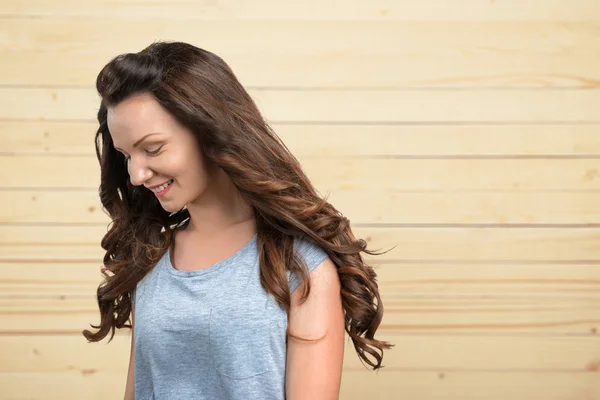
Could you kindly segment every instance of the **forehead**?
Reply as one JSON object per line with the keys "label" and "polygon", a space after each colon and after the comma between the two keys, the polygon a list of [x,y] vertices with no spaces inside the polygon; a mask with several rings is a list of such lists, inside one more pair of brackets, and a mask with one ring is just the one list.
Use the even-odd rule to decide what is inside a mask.
{"label": "forehead", "polygon": [[173,125],[175,121],[166,110],[161,107],[154,97],[148,94],[143,94],[129,97],[115,106],[109,107],[107,111],[107,123],[113,141],[117,147],[123,146],[127,146],[149,133],[166,133],[172,130]]}

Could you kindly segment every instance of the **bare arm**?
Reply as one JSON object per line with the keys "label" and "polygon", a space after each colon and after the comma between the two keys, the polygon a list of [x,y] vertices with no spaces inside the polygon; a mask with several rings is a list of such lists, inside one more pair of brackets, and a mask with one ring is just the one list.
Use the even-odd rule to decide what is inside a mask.
{"label": "bare arm", "polygon": [[124,400],[135,400],[135,393],[134,370],[135,351],[134,340],[134,322],[133,324],[134,318],[134,307],[132,302],[132,308],[131,312],[132,316],[131,344],[130,356],[126,387],[125,391]]}
{"label": "bare arm", "polygon": [[313,270],[309,276],[311,284],[311,291],[305,303],[299,306],[298,301],[302,293],[302,285],[292,293],[289,330],[291,334],[307,339],[319,339],[312,342],[303,342],[293,338],[288,338],[286,377],[286,394],[288,400],[331,400],[338,399],[340,386],[343,362],[344,336],[344,315],[341,302],[340,283],[336,268],[331,260],[328,258]]}

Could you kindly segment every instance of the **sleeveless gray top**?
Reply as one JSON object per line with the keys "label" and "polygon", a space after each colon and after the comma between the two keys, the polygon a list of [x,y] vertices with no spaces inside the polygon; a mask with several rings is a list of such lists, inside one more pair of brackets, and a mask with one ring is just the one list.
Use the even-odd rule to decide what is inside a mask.
{"label": "sleeveless gray top", "polygon": [[[135,356],[135,400],[209,400],[231,399],[236,400],[285,400],[285,379],[287,314],[263,288],[260,283],[256,234],[252,240],[232,256],[208,268],[194,271],[178,271],[171,265],[169,251],[137,285],[133,298],[135,306],[134,336]],[[325,252],[311,241],[296,238],[294,251],[305,260],[310,272],[328,256]],[[300,284],[296,275],[287,273],[291,292]]]}

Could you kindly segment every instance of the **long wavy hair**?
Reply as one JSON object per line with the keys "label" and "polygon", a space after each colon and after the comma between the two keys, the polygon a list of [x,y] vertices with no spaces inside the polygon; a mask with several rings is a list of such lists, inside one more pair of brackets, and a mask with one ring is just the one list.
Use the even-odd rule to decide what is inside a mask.
{"label": "long wavy hair", "polygon": [[294,252],[294,237],[306,237],[324,249],[335,264],[339,275],[346,330],[361,361],[374,369],[382,367],[383,351],[393,345],[374,337],[383,317],[383,307],[374,270],[362,260],[361,252],[374,255],[381,254],[366,248],[366,241],[354,237],[348,220],[315,190],[296,159],[273,131],[228,65],[217,55],[186,43],[176,42],[157,42],[137,53],[123,54],[112,59],[97,76],[96,87],[102,101],[97,115],[99,126],[95,138],[97,155],[101,168],[100,199],[111,220],[108,230],[100,243],[105,252],[102,271],[104,279],[96,291],[101,321],[99,325],[90,325],[96,332],[84,330],[83,335],[91,342],[101,341],[110,333],[109,343],[115,335],[115,329],[130,328],[131,296],[136,285],[157,263],[168,250],[176,230],[186,226],[190,216],[186,208],[174,213],[166,212],[150,191],[137,188],[130,183],[124,156],[114,149],[107,122],[107,109],[134,94],[149,93],[171,114],[194,133],[207,159],[225,171],[244,199],[253,209],[256,220],[261,284],[289,314],[291,304],[287,270],[297,274],[305,286],[301,301],[305,301],[310,291],[307,266]]}

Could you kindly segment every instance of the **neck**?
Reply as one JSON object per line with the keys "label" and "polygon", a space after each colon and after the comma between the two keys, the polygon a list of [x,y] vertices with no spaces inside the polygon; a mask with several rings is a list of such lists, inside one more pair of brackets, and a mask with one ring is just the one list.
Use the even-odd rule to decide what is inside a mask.
{"label": "neck", "polygon": [[251,206],[243,200],[239,192],[226,173],[218,167],[211,178],[210,184],[204,194],[197,200],[189,204],[187,208],[190,215],[190,222],[185,230],[203,237],[213,237],[232,229],[239,229],[243,227],[254,232],[256,232],[254,212]]}

